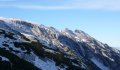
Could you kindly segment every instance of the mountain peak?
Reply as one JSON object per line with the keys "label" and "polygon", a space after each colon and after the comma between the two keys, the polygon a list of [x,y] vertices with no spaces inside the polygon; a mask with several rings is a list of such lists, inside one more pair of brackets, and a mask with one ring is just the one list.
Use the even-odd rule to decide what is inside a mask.
{"label": "mountain peak", "polygon": [[11,18],[0,17],[0,20],[7,20],[12,21],[10,20],[16,21],[14,20],[19,21],[23,21],[21,19]]}
{"label": "mountain peak", "polygon": [[[0,48],[7,48],[7,50],[4,49],[0,50],[1,51],[5,50],[3,51],[11,50],[8,52],[12,52],[13,53],[8,53],[13,55],[17,58],[22,58],[22,59],[27,61],[34,65],[40,69],[45,70],[58,70],[60,69],[67,70],[106,70],[104,69],[109,70],[120,70],[120,53],[117,52],[120,52],[120,51],[98,41],[94,38],[89,35],[83,31],[76,29],[78,30],[73,31],[67,28],[64,30],[60,31],[56,29],[53,27],[49,27],[42,25],[34,24],[34,23],[21,20],[11,19],[1,17],[0,20],[5,22],[0,22]],[[48,69],[51,67],[52,65],[52,69]],[[0,53],[0,55],[4,55],[2,54]],[[10,61],[12,60],[10,59],[9,59]],[[14,53],[16,54],[11,54]]]}

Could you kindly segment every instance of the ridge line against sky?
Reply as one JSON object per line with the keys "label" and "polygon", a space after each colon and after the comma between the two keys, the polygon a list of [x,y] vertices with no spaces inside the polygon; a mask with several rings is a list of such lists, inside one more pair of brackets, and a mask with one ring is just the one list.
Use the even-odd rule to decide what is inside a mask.
{"label": "ridge line against sky", "polygon": [[59,29],[69,28],[69,29],[73,30],[77,29],[82,30],[91,35],[91,36],[104,43],[108,43],[110,46],[119,47],[120,47],[120,27],[120,0],[0,0],[0,16],[11,18],[16,18],[24,20],[27,20],[39,23],[40,24],[42,24],[46,26],[51,26],[56,28]]}
{"label": "ridge line against sky", "polygon": [[11,7],[25,9],[29,9],[44,10],[58,10],[73,9],[89,9],[87,10],[92,9],[108,10],[115,11],[120,11],[120,0],[56,0],[58,1],[54,0],[43,0],[45,1],[39,0],[34,1],[36,0],[0,0],[0,7]]}

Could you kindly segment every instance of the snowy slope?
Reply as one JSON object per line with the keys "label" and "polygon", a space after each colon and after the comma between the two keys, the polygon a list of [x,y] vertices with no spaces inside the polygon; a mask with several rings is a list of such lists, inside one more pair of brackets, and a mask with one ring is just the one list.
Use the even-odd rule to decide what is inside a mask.
{"label": "snowy slope", "polygon": [[[17,53],[13,52],[13,53],[21,58],[23,58],[23,56],[28,56],[30,57],[34,56],[35,58],[29,60],[29,58],[25,57],[24,58],[24,60],[26,60],[34,65],[39,68],[44,70],[48,70],[49,67],[49,70],[57,70],[61,69],[62,70],[71,69],[75,67],[76,69],[97,70],[119,70],[120,68],[120,51],[116,49],[109,47],[108,45],[101,42],[90,36],[86,33],[80,30],[77,30],[73,31],[68,29],[62,30],[60,31],[52,27],[47,27],[43,25],[38,25],[30,22],[24,21],[17,19],[0,18],[0,28],[1,30],[5,30],[5,32],[12,32],[15,39],[4,38],[4,34],[8,34],[7,33],[1,34],[0,37],[1,48],[5,48],[2,44],[5,41],[9,41],[7,44],[10,46],[5,49],[13,48],[12,49],[20,52],[21,53]],[[36,52],[36,53],[32,51],[31,50],[36,49],[34,48],[33,48],[30,50],[23,50],[19,47],[16,48],[13,42],[21,43],[22,42],[32,43],[33,41],[36,42],[38,42],[47,47],[45,47],[41,48],[45,51],[41,52],[44,53],[42,54]],[[55,58],[59,56],[57,56],[53,58],[53,55],[59,54],[57,53],[61,54],[60,57],[63,53],[64,56],[58,60]],[[68,61],[72,64],[72,68],[68,67],[70,66],[68,62],[65,62],[61,60],[60,59],[67,59],[71,61]],[[27,55],[24,53],[28,51],[30,51],[32,52],[28,52],[31,54]],[[44,58],[43,55],[44,54],[49,53],[50,54],[49,58],[48,55],[44,55]],[[79,60],[79,62],[74,62],[72,61],[77,61],[75,60]],[[58,63],[60,61],[61,63],[58,64]],[[42,59],[40,56],[42,55]],[[20,45],[23,46],[25,45]],[[46,58],[47,56],[47,60]],[[57,63],[58,65],[56,65]]]}

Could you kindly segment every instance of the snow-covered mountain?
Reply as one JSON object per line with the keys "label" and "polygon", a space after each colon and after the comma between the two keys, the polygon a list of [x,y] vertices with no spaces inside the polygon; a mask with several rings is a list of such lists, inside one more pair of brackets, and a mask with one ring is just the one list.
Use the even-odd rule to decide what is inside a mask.
{"label": "snow-covered mountain", "polygon": [[62,30],[60,31],[52,27],[47,27],[43,25],[39,25],[34,23],[29,22],[20,20],[19,19],[5,18],[0,18],[0,70],[120,70],[120,51],[111,47],[108,46],[108,45],[101,42],[90,36],[86,33],[80,30],[78,30],[72,31],[68,29]]}

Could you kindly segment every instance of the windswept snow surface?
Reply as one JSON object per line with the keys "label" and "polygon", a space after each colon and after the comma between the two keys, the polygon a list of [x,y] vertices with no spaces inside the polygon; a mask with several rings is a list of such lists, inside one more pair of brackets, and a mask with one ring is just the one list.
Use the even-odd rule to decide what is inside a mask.
{"label": "windswept snow surface", "polygon": [[44,61],[40,59],[37,57],[36,56],[35,62],[35,66],[37,66],[37,67],[42,69],[43,70],[58,70],[56,66],[54,61],[50,60],[48,60]]}
{"label": "windswept snow surface", "polygon": [[93,62],[93,63],[97,65],[100,69],[105,70],[111,70],[106,66],[102,64],[104,63],[102,63],[94,57],[90,60]]}

